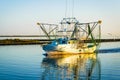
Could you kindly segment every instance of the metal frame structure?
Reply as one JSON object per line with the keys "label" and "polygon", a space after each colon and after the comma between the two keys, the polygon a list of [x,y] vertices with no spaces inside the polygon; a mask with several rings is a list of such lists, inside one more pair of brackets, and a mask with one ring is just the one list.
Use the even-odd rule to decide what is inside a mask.
{"label": "metal frame structure", "polygon": [[[60,22],[61,26],[59,26],[55,24],[41,23],[37,23],[37,25],[39,25],[42,30],[49,40],[50,38],[51,40],[51,35],[55,35],[53,36],[57,37],[57,35],[62,35],[62,37],[68,37],[69,39],[76,38],[78,40],[82,39],[80,40],[82,40],[83,37],[85,41],[86,40],[92,40],[90,41],[96,45],[95,37],[94,37],[93,33],[96,28],[97,27],[98,27],[98,31],[97,33],[99,34],[98,39],[100,42],[101,34],[101,25],[100,27],[101,21],[91,22],[85,23],[81,23],[74,17],[71,18],[62,18],[64,19]],[[55,34],[52,34],[53,33]]]}
{"label": "metal frame structure", "polygon": [[[42,30],[49,40],[51,39],[51,33],[55,31],[56,33],[57,28],[58,30],[58,25],[54,24],[42,23],[37,23],[37,25],[39,25]],[[56,37],[55,34],[55,33],[53,33],[55,37]],[[52,28],[51,29],[51,27],[52,27]]]}

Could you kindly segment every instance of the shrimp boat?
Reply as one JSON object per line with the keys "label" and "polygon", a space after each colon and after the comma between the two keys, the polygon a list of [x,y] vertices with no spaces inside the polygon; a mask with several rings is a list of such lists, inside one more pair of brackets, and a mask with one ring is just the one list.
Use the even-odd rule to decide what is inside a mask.
{"label": "shrimp boat", "polygon": [[63,19],[60,23],[60,25],[44,23],[37,23],[40,27],[43,32],[49,40],[54,40],[50,43],[46,44],[42,46],[43,50],[48,54],[56,54],[54,55],[61,54],[72,54],[87,53],[91,53],[95,52],[98,47],[100,42],[101,30],[101,22],[100,20],[95,22],[81,23],[75,18],[63,18]]}

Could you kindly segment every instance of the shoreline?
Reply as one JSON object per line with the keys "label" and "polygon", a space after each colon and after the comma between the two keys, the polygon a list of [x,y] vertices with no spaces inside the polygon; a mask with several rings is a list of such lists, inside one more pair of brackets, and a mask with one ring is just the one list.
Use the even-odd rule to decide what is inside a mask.
{"label": "shoreline", "polygon": [[[37,44],[35,45],[39,44],[42,45],[50,43],[55,39],[50,40],[48,39],[1,39],[0,41],[0,45],[34,45]],[[120,41],[120,39],[102,39],[99,41],[104,42],[116,42]],[[83,41],[86,42],[86,43],[91,41],[88,40]],[[98,41],[100,40],[95,40]]]}

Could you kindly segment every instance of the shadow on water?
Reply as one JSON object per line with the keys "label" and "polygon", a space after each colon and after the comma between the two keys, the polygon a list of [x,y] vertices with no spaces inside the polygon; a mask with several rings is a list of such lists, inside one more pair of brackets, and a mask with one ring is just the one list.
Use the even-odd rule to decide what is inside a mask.
{"label": "shadow on water", "polygon": [[42,62],[42,65],[41,65],[44,70],[42,74],[43,74],[42,76],[42,80],[100,80],[101,74],[100,76],[101,72],[101,68],[100,61],[97,57],[96,53],[92,53],[90,54],[80,54],[76,55],[78,54],[74,55],[49,55],[44,58]]}
{"label": "shadow on water", "polygon": [[99,48],[98,53],[116,53],[120,52],[120,48],[111,48],[109,49],[100,49]]}

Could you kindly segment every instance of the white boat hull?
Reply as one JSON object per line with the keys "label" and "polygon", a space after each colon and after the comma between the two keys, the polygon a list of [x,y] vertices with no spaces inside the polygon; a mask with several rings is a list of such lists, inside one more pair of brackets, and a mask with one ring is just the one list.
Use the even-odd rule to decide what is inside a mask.
{"label": "white boat hull", "polygon": [[89,47],[85,46],[87,47],[77,48],[76,45],[70,44],[61,44],[57,46],[56,50],[62,52],[75,53],[92,53],[96,50],[96,46]]}

